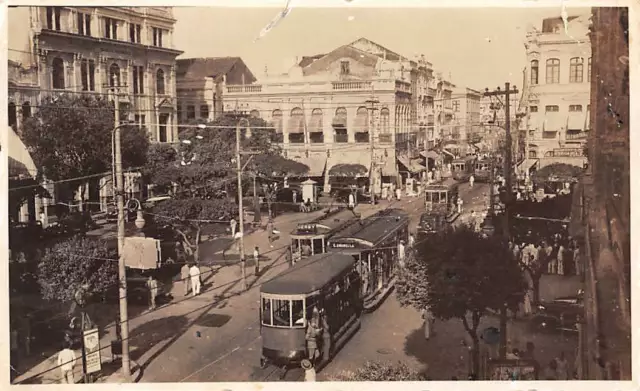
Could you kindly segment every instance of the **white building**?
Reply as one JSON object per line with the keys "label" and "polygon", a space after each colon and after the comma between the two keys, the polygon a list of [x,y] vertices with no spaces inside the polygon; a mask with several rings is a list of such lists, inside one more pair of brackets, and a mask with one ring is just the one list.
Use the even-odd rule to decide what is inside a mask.
{"label": "white building", "polygon": [[526,82],[523,101],[528,105],[527,115],[522,123],[526,132],[526,170],[536,166],[540,168],[551,163],[562,162],[581,166],[586,160],[583,154],[583,146],[586,141],[586,134],[590,128],[589,115],[591,68],[591,48],[588,34],[590,21],[588,15],[569,17],[566,28],[561,18],[552,18],[543,20],[541,30],[533,29],[528,33],[525,45],[527,55]]}

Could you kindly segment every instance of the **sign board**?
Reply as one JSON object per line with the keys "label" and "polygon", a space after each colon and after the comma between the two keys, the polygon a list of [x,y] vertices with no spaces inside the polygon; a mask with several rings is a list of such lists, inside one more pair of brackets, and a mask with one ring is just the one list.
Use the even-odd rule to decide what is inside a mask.
{"label": "sign board", "polygon": [[537,367],[534,361],[528,360],[489,360],[487,369],[488,371],[486,380],[495,381],[502,381],[517,380],[532,381],[537,379]]}
{"label": "sign board", "polygon": [[136,237],[125,237],[122,256],[127,267],[144,270],[149,269],[157,269],[161,256],[160,241],[152,238]]}
{"label": "sign board", "polygon": [[83,353],[84,357],[85,373],[89,374],[97,372],[101,370],[100,342],[98,328],[83,331]]}
{"label": "sign board", "polygon": [[298,232],[312,233],[316,233],[317,232],[317,228],[316,224],[308,223],[302,223],[304,224],[299,224],[297,228]]}
{"label": "sign board", "polygon": [[553,157],[584,157],[584,154],[582,149],[576,148],[566,148],[558,149],[558,148],[553,150]]}
{"label": "sign board", "polygon": [[341,243],[331,242],[330,245],[330,247],[335,248],[354,248],[357,246],[353,243]]}

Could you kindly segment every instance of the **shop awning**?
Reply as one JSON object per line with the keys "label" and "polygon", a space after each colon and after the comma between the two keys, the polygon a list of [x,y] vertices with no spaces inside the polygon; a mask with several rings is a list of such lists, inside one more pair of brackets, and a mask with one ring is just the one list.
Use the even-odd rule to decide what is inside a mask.
{"label": "shop awning", "polygon": [[399,162],[403,165],[412,173],[418,173],[423,171],[427,168],[426,167],[419,163],[419,159],[411,159],[405,156],[399,155],[398,154],[397,158]]}
{"label": "shop awning", "polygon": [[436,151],[432,150],[428,150],[430,151],[424,151],[420,152],[420,155],[426,158],[437,159],[438,159],[439,155]]}
{"label": "shop awning", "polygon": [[323,119],[322,115],[312,115],[309,124],[308,130],[310,133],[323,132]]}
{"label": "shop awning", "polygon": [[305,125],[304,122],[304,118],[303,116],[299,116],[295,115],[297,116],[293,116],[289,119],[288,124],[287,130],[289,134],[294,134],[304,133],[305,128],[304,130]]}
{"label": "shop awning", "polygon": [[444,153],[450,156],[450,157],[455,158],[455,155],[446,149],[443,148],[442,151]]}
{"label": "shop awning", "polygon": [[332,121],[332,126],[336,128],[347,128],[347,118],[343,116],[335,116]]}
{"label": "shop awning", "polygon": [[355,121],[355,127],[354,131],[358,133],[364,132],[368,132],[369,130],[369,126],[368,115],[364,114],[360,114],[356,116]]}
{"label": "shop awning", "polygon": [[12,127],[6,126],[8,135],[7,140],[7,146],[5,146],[5,150],[8,157],[8,175],[10,179],[19,179],[34,178],[37,174],[38,170],[30,154],[22,141]]}
{"label": "shop awning", "polygon": [[330,176],[345,176],[364,177],[368,176],[371,166],[371,154],[364,151],[357,151],[354,150],[341,153],[337,152],[331,154],[331,156],[327,161],[327,169]]}
{"label": "shop awning", "polygon": [[584,113],[573,113],[568,116],[567,121],[567,130],[583,130],[585,123]]}
{"label": "shop awning", "polygon": [[327,160],[326,154],[322,153],[324,154],[318,155],[311,155],[308,157],[292,157],[292,160],[294,160],[304,164],[309,167],[309,172],[302,176],[313,177],[319,177],[323,175],[326,166]]}
{"label": "shop awning", "polygon": [[521,171],[525,171],[527,172],[532,168],[538,163],[538,159],[526,158],[518,165],[518,170]]}
{"label": "shop awning", "polygon": [[590,109],[587,109],[585,115],[584,129],[586,130],[590,130],[591,129],[590,114]]}
{"label": "shop awning", "polygon": [[560,115],[556,113],[549,113],[545,115],[543,131],[548,132],[556,132],[561,130],[565,126],[566,122],[564,118]]}

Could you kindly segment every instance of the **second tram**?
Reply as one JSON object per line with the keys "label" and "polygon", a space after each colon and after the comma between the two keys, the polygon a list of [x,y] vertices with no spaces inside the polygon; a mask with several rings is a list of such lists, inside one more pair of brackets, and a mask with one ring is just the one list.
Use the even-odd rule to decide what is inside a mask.
{"label": "second tram", "polygon": [[491,179],[492,161],[488,159],[484,159],[480,160],[475,161],[474,177],[477,182],[489,183]]}
{"label": "second tram", "polygon": [[475,156],[468,156],[460,159],[454,159],[451,163],[451,177],[458,181],[466,181],[474,171]]}
{"label": "second tram", "polygon": [[316,254],[325,253],[328,239],[332,237],[337,232],[361,220],[359,215],[348,209],[342,208],[332,211],[328,211],[328,213],[309,222],[298,224],[296,228],[291,232],[291,249],[294,254],[299,252],[302,257],[305,257]]}
{"label": "second tram", "polygon": [[358,262],[358,268],[362,278],[362,295],[364,299],[364,310],[372,310],[383,299],[393,286],[395,282],[395,273],[399,252],[404,252],[409,238],[409,216],[403,209],[386,209],[364,219],[359,224],[355,224],[335,234],[329,241],[328,252],[348,254],[354,257]]}

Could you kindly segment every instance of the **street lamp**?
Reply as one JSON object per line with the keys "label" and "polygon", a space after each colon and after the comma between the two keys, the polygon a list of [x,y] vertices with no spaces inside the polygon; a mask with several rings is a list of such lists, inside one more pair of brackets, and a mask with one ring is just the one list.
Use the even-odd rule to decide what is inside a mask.
{"label": "street lamp", "polygon": [[[143,215],[143,211],[142,206],[140,201],[134,198],[133,198],[128,201],[129,202],[134,202],[138,205],[134,207],[137,212],[136,219],[134,223],[137,228],[141,230],[145,227],[146,221]],[[129,210],[134,209],[128,207]]]}

